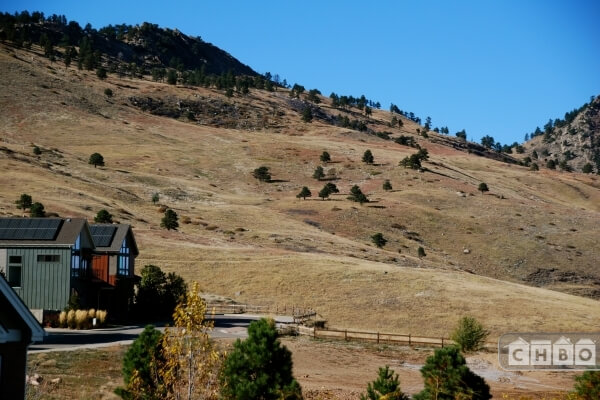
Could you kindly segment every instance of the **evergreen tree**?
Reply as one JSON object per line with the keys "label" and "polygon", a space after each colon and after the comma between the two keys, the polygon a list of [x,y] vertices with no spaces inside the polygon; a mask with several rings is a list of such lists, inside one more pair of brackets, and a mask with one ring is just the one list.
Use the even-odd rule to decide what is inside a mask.
{"label": "evergreen tree", "polygon": [[425,251],[423,247],[419,246],[418,249],[418,257],[421,258],[426,256],[426,255]]}
{"label": "evergreen tree", "polygon": [[42,152],[39,146],[34,146],[33,151],[34,154],[37,155],[41,155]]}
{"label": "evergreen tree", "polygon": [[115,392],[124,399],[132,399],[157,400],[163,398],[162,393],[162,382],[158,379],[158,371],[164,362],[162,355],[162,333],[151,325],[148,325],[131,345],[123,358],[123,364],[122,371],[125,384],[125,388],[118,388]]}
{"label": "evergreen tree", "polygon": [[364,153],[362,159],[363,162],[369,164],[373,164],[374,160],[374,158],[372,153],[368,148]]}
{"label": "evergreen tree", "polygon": [[546,166],[548,169],[552,169],[552,170],[556,169],[556,162],[553,160],[551,159],[547,161]]}
{"label": "evergreen tree", "polygon": [[600,399],[600,371],[587,371],[580,375],[575,378],[576,382],[574,389],[574,393],[577,400],[596,400]]}
{"label": "evergreen tree", "polygon": [[487,184],[482,182],[482,183],[479,184],[478,189],[483,194],[485,192],[489,191]]}
{"label": "evergreen tree", "polygon": [[369,201],[367,197],[362,192],[359,186],[355,185],[351,188],[350,192],[350,196],[347,199],[355,202],[359,202],[362,206],[362,204]]}
{"label": "evergreen tree", "polygon": [[160,226],[167,229],[168,230],[175,230],[179,227],[178,220],[178,216],[176,212],[170,209],[167,209],[164,214],[163,218],[162,218]]}
{"label": "evergreen tree", "polygon": [[257,179],[264,182],[267,182],[271,180],[271,175],[269,172],[269,168],[265,166],[261,166],[253,171],[253,176]]}
{"label": "evergreen tree", "polygon": [[433,355],[428,357],[425,364],[420,370],[424,380],[424,389],[413,397],[416,400],[451,400],[460,399],[483,400],[491,399],[490,388],[482,378],[472,372],[466,365],[465,359],[461,354],[458,348],[453,346],[440,349],[436,349]]}
{"label": "evergreen tree", "polygon": [[377,233],[373,235],[372,234],[371,238],[373,242],[378,248],[382,248],[387,243],[387,239],[385,239],[382,233]]}
{"label": "evergreen tree", "polygon": [[583,166],[582,171],[582,172],[587,174],[592,173],[593,173],[593,167],[591,163],[587,163]]}
{"label": "evergreen tree", "polygon": [[319,191],[318,196],[324,200],[330,196],[331,192],[329,188],[328,185],[325,185],[321,191]]}
{"label": "evergreen tree", "polygon": [[386,179],[383,184],[382,187],[384,190],[388,191],[392,190],[392,186],[389,179]]}
{"label": "evergreen tree", "polygon": [[366,395],[361,395],[361,400],[409,400],[409,397],[401,391],[398,375],[394,375],[394,371],[392,370],[387,365],[384,367],[379,367],[378,376],[375,381],[368,383]]}
{"label": "evergreen tree", "polygon": [[104,160],[103,156],[99,153],[93,153],[90,157],[88,163],[94,165],[95,169],[98,165],[100,166],[104,166]]}
{"label": "evergreen tree", "polygon": [[304,108],[302,112],[302,119],[303,121],[308,123],[312,122],[313,116],[311,108],[307,106],[307,107]]}
{"label": "evergreen tree", "polygon": [[106,69],[102,67],[98,67],[96,71],[96,74],[98,78],[102,80],[106,79],[107,75],[107,73]]}
{"label": "evergreen tree", "polygon": [[292,359],[290,351],[278,341],[274,320],[262,319],[251,323],[248,329],[248,338],[243,341],[237,340],[224,363],[222,375],[222,387],[221,394],[225,400],[243,400],[250,399],[277,400],[281,399],[298,400],[302,398],[300,386],[292,374]]}
{"label": "evergreen tree", "polygon": [[489,334],[489,331],[485,330],[483,326],[474,318],[469,316],[464,316],[459,322],[456,328],[452,334],[451,338],[459,347],[464,352],[468,352],[477,351],[481,349],[485,343],[485,341]]}
{"label": "evergreen tree", "polygon": [[38,218],[45,217],[45,212],[43,204],[39,202],[36,202],[31,205],[30,210],[30,216],[33,218]]}
{"label": "evergreen tree", "polygon": [[331,159],[330,155],[327,151],[323,151],[323,152],[320,157],[320,161],[326,163],[331,161]]}
{"label": "evergreen tree", "polygon": [[317,166],[312,176],[314,178],[318,180],[320,180],[325,177],[324,169],[320,166]]}
{"label": "evergreen tree", "polygon": [[152,196],[151,200],[153,204],[156,204],[159,200],[160,196],[159,193],[154,193]]}
{"label": "evergreen tree", "polygon": [[23,210],[31,208],[32,204],[32,198],[30,195],[23,193],[18,200],[14,201],[18,209],[23,209]]}
{"label": "evergreen tree", "polygon": [[95,224],[96,223],[112,223],[112,215],[105,209],[101,209],[97,214],[94,219]]}
{"label": "evergreen tree", "polygon": [[167,83],[173,85],[177,84],[177,72],[173,69],[169,69],[167,73]]}
{"label": "evergreen tree", "polygon": [[537,163],[532,163],[530,169],[532,171],[538,171],[539,169],[539,167]]}
{"label": "evergreen tree", "polygon": [[298,198],[303,198],[305,201],[306,197],[311,197],[312,195],[312,194],[308,187],[304,186],[301,190],[296,196]]}
{"label": "evergreen tree", "polygon": [[339,190],[336,185],[330,182],[328,182],[325,186],[327,187],[330,193],[339,193]]}

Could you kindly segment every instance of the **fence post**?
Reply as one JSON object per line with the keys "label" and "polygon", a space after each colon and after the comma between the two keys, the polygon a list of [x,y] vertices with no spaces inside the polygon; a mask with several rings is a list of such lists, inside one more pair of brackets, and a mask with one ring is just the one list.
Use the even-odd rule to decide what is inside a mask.
{"label": "fence post", "polygon": [[380,340],[380,335],[378,331],[377,333],[377,344],[379,344]]}
{"label": "fence post", "polygon": [[409,334],[408,337],[409,341],[408,339],[409,346],[411,346],[411,334]]}
{"label": "fence post", "polygon": [[442,336],[441,341],[441,347],[444,348],[444,339]]}
{"label": "fence post", "polygon": [[347,335],[347,328],[344,332],[345,336],[344,337],[346,342],[348,340]]}

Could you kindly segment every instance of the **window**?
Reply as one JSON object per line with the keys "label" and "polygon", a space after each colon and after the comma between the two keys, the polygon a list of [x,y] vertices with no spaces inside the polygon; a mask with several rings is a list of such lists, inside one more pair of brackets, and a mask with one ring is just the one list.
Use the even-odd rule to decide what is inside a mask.
{"label": "window", "polygon": [[21,287],[21,274],[22,268],[19,264],[19,266],[15,265],[10,265],[8,269],[8,282],[11,287]]}
{"label": "window", "polygon": [[127,238],[125,238],[122,243],[118,260],[118,275],[125,276],[129,276],[130,266],[130,250],[127,244]]}
{"label": "window", "polygon": [[81,251],[81,235],[79,235],[76,240],[72,249],[71,256],[71,276],[74,277],[84,276],[87,265],[87,260],[82,256]]}
{"label": "window", "polygon": [[53,255],[43,254],[39,254],[37,257],[37,262],[54,263],[60,262],[60,255]]}
{"label": "window", "polygon": [[9,256],[9,263],[12,264],[21,264],[22,262],[22,256]]}

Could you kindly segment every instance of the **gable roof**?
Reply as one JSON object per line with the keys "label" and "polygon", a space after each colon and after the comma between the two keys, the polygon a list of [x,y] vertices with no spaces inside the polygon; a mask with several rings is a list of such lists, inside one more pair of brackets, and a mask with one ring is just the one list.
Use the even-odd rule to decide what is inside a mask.
{"label": "gable roof", "polygon": [[134,254],[136,257],[139,253],[137,245],[130,225],[126,224],[91,224],[90,228],[95,245],[95,252],[119,252],[123,241],[128,235],[130,239],[130,244]]}
{"label": "gable roof", "polygon": [[0,247],[24,246],[57,247],[70,246],[74,244],[82,229],[91,238],[88,225],[86,220],[82,218],[0,218],[0,231],[2,231],[0,238]]}
{"label": "gable roof", "polygon": [[[31,341],[41,342],[46,334],[46,333],[42,327],[21,299],[9,285],[3,277],[0,277],[0,295],[6,299],[24,325],[31,331]],[[10,335],[10,329],[0,329],[0,342],[1,342],[3,332],[6,336]]]}

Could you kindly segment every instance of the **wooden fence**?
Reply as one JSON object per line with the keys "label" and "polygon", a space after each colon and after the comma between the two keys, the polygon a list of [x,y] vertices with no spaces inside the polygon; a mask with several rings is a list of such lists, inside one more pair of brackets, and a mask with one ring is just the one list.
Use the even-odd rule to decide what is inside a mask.
{"label": "wooden fence", "polygon": [[434,337],[415,336],[408,334],[387,333],[370,331],[360,331],[350,330],[332,329],[310,328],[302,326],[298,328],[298,334],[310,336],[314,338],[319,338],[335,340],[356,341],[362,341],[373,342],[378,344],[382,343],[414,345],[418,345],[432,347],[443,347],[455,343],[451,340],[443,337],[432,338]]}
{"label": "wooden fence", "polygon": [[294,323],[300,323],[316,316],[317,314],[314,310],[302,308],[295,306],[289,306],[285,305],[281,307],[279,306],[272,307],[262,306],[257,306],[242,304],[230,304],[212,303],[207,305],[207,314],[240,314],[244,313],[259,314],[289,315],[293,317]]}

